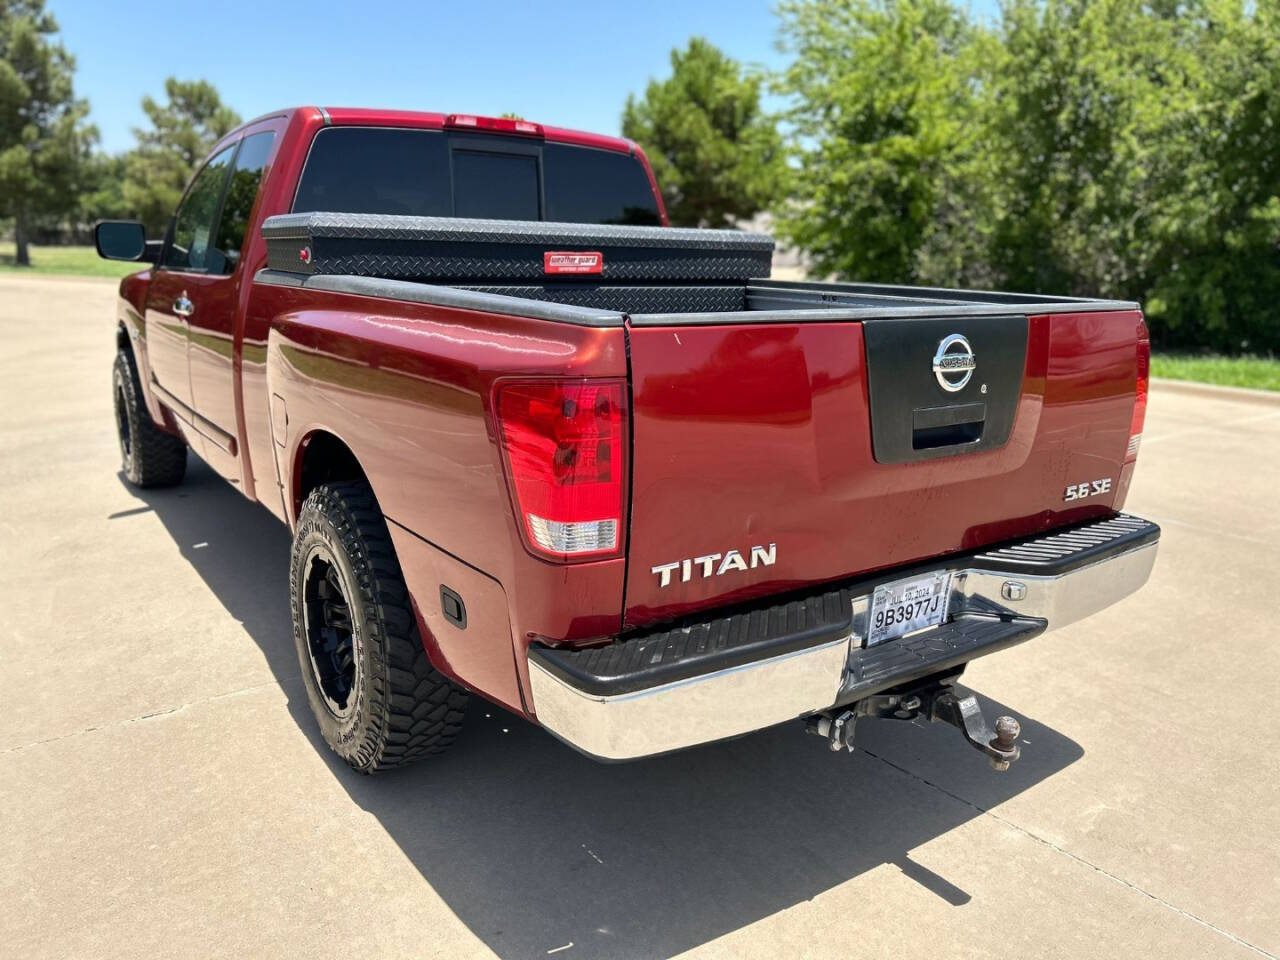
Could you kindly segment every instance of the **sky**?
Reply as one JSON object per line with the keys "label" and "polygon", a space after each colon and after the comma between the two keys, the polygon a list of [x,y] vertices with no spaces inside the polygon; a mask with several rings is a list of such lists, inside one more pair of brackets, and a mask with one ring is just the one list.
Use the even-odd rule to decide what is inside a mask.
{"label": "sky", "polygon": [[[133,146],[132,128],[145,122],[139,103],[145,93],[162,100],[165,76],[208,80],[245,120],[280,107],[301,105],[382,107],[496,115],[510,110],[534,121],[609,134],[619,133],[620,114],[628,92],[641,93],[649,79],[669,73],[669,51],[699,33],[742,62],[777,68],[787,61],[775,48],[778,23],[772,0],[593,0],[537,0],[533,2],[440,2],[436,0],[293,0],[289,3],[237,0],[206,4],[120,0],[46,0],[62,29],[62,41],[77,60],[76,91],[89,100],[103,149],[113,153]],[[990,9],[996,0],[973,0],[974,10]]]}

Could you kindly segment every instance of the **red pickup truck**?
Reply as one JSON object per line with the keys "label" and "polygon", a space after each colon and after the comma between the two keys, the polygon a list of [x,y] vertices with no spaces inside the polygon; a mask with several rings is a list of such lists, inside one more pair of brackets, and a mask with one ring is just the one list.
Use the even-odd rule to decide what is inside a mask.
{"label": "red pickup truck", "polygon": [[1121,511],[1137,457],[1147,398],[1149,338],[1137,304],[1050,296],[768,279],[772,241],[751,233],[670,228],[645,155],[633,143],[510,119],[308,107],[266,115],[225,136],[193,178],[163,240],[147,241],[139,223],[102,222],[95,233],[102,256],[152,264],[120,283],[113,393],[125,475],[139,487],[179,483],[189,449],[293,529],[291,583],[294,636],[310,703],[327,743],[357,770],[373,772],[441,751],[458,735],[468,691],[527,717],[591,756],[614,760],[658,754],[801,718],[834,749],[851,746],[858,717],[920,718],[951,723],[999,769],[1018,756],[1016,720],[989,723],[957,679],[967,662],[1087,616],[1138,589],[1152,570],[1159,528]]}

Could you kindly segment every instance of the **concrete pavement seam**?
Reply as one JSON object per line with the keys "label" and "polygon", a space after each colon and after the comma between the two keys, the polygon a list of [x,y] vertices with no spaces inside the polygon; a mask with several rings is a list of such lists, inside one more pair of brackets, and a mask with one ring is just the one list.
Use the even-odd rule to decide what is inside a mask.
{"label": "concrete pavement seam", "polygon": [[282,689],[285,682],[298,679],[301,675],[293,675],[280,679],[273,679],[234,690],[216,694],[171,707],[158,709],[148,713],[98,726],[87,727],[56,736],[0,750],[0,756],[16,753],[35,747],[58,742],[94,732],[167,716],[184,711],[190,707],[212,702],[254,691],[265,687],[276,686]]}
{"label": "concrete pavement seam", "polygon": [[898,764],[860,746],[858,750],[896,770],[981,813],[992,818],[1050,849],[1076,862],[1093,870],[1112,881],[1152,900],[1167,909],[1220,935],[1229,940],[1269,960],[1280,960],[1273,954],[1210,922],[1107,870],[985,807],[957,794]]}

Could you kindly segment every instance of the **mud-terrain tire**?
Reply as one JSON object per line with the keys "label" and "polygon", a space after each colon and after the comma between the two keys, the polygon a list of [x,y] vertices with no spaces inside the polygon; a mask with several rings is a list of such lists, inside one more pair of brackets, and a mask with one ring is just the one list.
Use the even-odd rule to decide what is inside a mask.
{"label": "mud-terrain tire", "polygon": [[121,456],[121,469],[131,484],[143,488],[170,486],[180,483],[186,474],[187,446],[183,440],[163,430],[154,423],[144,404],[137,370],[131,353],[123,349],[117,352],[113,370],[113,403]]}
{"label": "mud-terrain tire", "polygon": [[301,508],[292,547],[290,581],[294,637],[307,696],[325,742],[356,771],[375,774],[446,750],[459,734],[468,695],[431,665],[423,646],[411,602],[384,518],[369,486],[361,481],[322,484],[310,493]]}

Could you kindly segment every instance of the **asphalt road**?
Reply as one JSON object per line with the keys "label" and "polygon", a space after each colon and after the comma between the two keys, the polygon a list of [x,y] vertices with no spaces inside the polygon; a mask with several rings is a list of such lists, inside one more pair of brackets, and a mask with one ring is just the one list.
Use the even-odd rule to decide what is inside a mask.
{"label": "asphalt road", "polygon": [[288,531],[194,460],[187,484],[169,492],[135,493],[120,478],[109,401],[114,287],[111,283],[0,278],[0,678],[8,732],[0,743],[0,957],[278,957],[282,956],[721,957],[1269,957],[1280,954],[1280,648],[1274,623],[1280,555],[1280,404],[1235,395],[1156,386],[1130,509],[1162,523],[1165,532],[1153,581],[1139,594],[1096,618],[977,663],[965,677],[991,710],[1024,718],[1024,759],[999,776],[950,729],[868,721],[859,729],[859,753],[835,757],[796,724],[671,757],[616,767],[594,764],[512,716],[478,704],[450,755],[400,774],[362,779],[334,761],[315,735],[292,648],[287,600]]}

